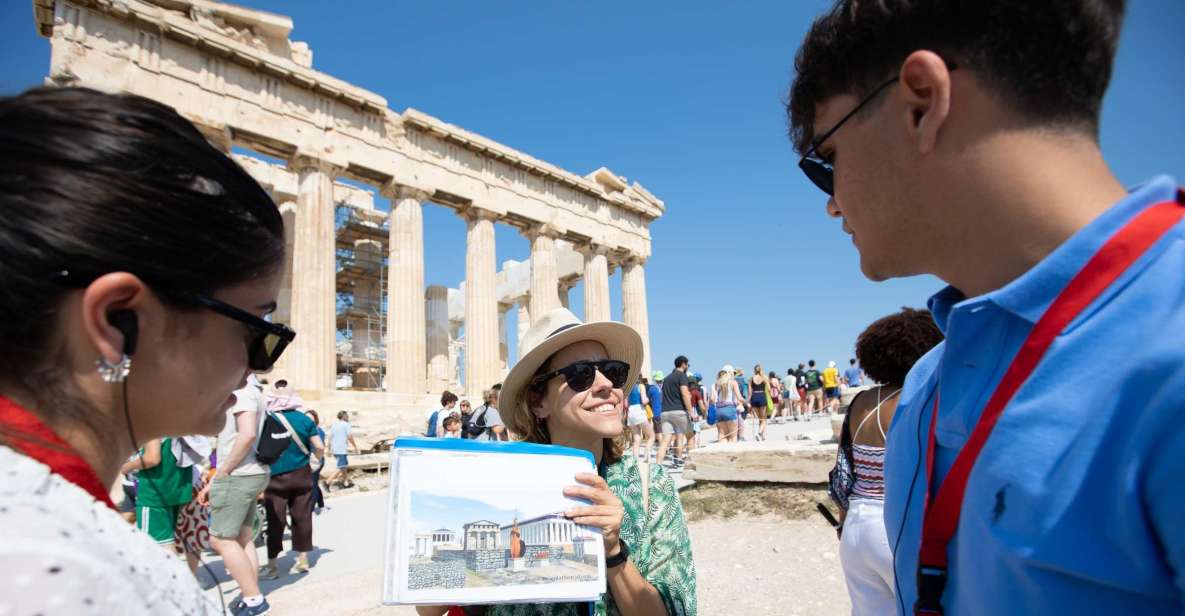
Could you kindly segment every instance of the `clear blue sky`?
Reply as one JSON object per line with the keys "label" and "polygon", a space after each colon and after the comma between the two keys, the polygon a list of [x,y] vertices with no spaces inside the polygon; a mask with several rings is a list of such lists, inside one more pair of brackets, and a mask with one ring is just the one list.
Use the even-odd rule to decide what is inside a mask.
{"label": "clear blue sky", "polygon": [[[823,197],[796,170],[781,102],[792,77],[792,56],[812,18],[828,3],[819,0],[655,3],[618,2],[574,3],[326,2],[254,0],[243,4],[293,16],[293,39],[310,43],[315,68],[385,96],[395,110],[413,107],[583,175],[603,165],[642,184],[666,202],[668,213],[651,227],[654,254],[647,268],[653,366],[667,371],[675,354],[686,354],[705,375],[727,361],[748,368],[758,362],[781,371],[803,359],[846,361],[858,333],[871,321],[904,305],[920,306],[941,284],[930,276],[872,284],[861,276],[854,248],[835,220],[825,217]],[[1122,181],[1131,184],[1163,172],[1185,182],[1185,2],[1180,0],[1132,1],[1102,122],[1102,150]],[[49,65],[49,44],[35,34],[31,2],[14,0],[0,8],[0,92],[12,93],[41,82]],[[464,275],[464,224],[443,207],[426,208],[426,282],[454,286]],[[507,226],[497,231],[498,260],[528,258],[528,242]],[[620,273],[610,281],[614,318],[620,318]],[[574,311],[582,313],[582,289],[572,292]]]}

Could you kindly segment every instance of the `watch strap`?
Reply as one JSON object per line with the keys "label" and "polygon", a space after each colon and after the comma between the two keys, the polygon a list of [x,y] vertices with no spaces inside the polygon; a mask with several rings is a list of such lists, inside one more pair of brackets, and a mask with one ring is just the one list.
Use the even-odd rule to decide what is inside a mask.
{"label": "watch strap", "polygon": [[628,559],[630,552],[627,544],[623,541],[619,539],[619,552],[615,555],[610,557],[606,557],[605,562],[606,568],[613,568],[623,565]]}

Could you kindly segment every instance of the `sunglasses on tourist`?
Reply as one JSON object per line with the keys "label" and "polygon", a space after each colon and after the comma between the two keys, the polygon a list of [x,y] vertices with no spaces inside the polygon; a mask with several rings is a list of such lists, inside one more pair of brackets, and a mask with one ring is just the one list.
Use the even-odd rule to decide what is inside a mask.
{"label": "sunglasses on tourist", "polygon": [[[812,140],[811,146],[799,161],[798,166],[813,184],[830,196],[834,196],[834,167],[832,163],[819,156],[817,149],[844,124],[890,85],[898,81],[899,77],[895,76],[879,85],[829,130]],[[958,67],[952,63],[947,63],[947,70],[954,70]]]}
{"label": "sunglasses on tourist", "polygon": [[244,324],[249,328],[250,334],[247,341],[248,365],[254,371],[260,372],[270,370],[283,353],[286,348],[295,338],[296,332],[284,324],[274,323],[239,308],[204,295],[197,294],[190,296],[194,301],[215,312]]}
{"label": "sunglasses on tourist", "polygon": [[[262,372],[271,369],[287,347],[295,339],[296,332],[284,324],[274,323],[232,305],[202,294],[182,293],[183,298],[246,325],[249,331],[246,343],[248,358],[248,365],[253,371]],[[55,281],[66,286],[74,288],[82,288],[100,276],[61,270],[52,274]]]}
{"label": "sunglasses on tourist", "polygon": [[627,363],[617,360],[602,360],[598,361],[579,361],[554,371],[537,376],[531,380],[531,387],[540,388],[553,378],[557,376],[563,375],[569,388],[577,392],[585,391],[591,387],[598,371],[609,380],[614,388],[623,388],[628,377],[631,366]]}

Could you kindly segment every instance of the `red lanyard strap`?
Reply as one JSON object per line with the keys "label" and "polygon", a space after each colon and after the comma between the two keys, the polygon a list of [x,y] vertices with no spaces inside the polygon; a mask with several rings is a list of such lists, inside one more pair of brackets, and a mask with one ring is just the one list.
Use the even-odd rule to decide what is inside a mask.
{"label": "red lanyard strap", "polygon": [[106,487],[92,468],[76,451],[38,417],[31,412],[5,397],[0,396],[0,433],[7,437],[6,445],[48,466],[51,472],[60,476],[88,492],[96,500],[115,510]]}
{"label": "red lanyard strap", "polygon": [[1110,238],[1066,286],[1034,326],[984,408],[972,432],[932,500],[929,493],[932,481],[935,451],[935,438],[940,395],[936,392],[929,430],[926,464],[926,495],[919,563],[917,572],[918,596],[913,613],[926,616],[943,614],[941,599],[946,584],[948,563],[947,548],[957,529],[970,472],[1006,406],[1036,367],[1058,335],[1134,262],[1185,215],[1185,192],[1178,193],[1178,201],[1158,203],[1141,212]]}

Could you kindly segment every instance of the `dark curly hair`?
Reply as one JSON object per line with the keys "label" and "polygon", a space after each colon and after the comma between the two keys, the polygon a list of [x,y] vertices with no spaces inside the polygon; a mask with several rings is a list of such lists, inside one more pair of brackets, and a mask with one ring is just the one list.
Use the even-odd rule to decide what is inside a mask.
{"label": "dark curly hair", "polygon": [[787,104],[791,137],[798,152],[805,153],[813,139],[816,107],[832,97],[848,93],[861,98],[879,83],[889,78],[913,51],[926,49],[974,72],[978,78],[1014,108],[1018,114],[1037,125],[1078,128],[1096,136],[1102,100],[1110,78],[1125,10],[1124,0],[837,0],[830,11],[813,22],[795,58],[796,75]]}
{"label": "dark curly hair", "polygon": [[904,307],[902,311],[884,317],[874,322],[859,335],[856,345],[856,354],[862,368],[867,375],[877,382],[897,387],[902,386],[908,372],[917,360],[945,338],[934,322],[929,310]]}

